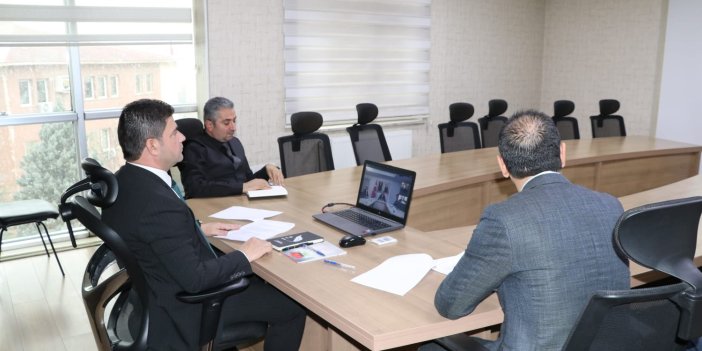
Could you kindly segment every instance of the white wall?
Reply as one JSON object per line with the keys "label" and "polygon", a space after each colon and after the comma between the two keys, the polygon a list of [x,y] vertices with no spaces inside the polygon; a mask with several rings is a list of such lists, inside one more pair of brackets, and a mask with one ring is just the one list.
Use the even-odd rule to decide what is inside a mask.
{"label": "white wall", "polygon": [[663,64],[656,137],[695,144],[702,145],[702,114],[700,110],[702,95],[702,1],[696,0],[671,0],[669,4],[666,37]]}

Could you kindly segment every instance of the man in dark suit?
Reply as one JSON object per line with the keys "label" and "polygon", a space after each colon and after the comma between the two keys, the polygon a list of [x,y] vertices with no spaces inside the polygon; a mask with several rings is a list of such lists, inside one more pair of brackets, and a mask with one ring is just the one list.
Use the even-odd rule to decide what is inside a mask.
{"label": "man in dark suit", "polygon": [[204,107],[204,133],[195,138],[186,141],[183,156],[182,172],[181,176],[185,190],[185,198],[193,198],[238,195],[248,191],[269,188],[269,182],[280,186],[283,182],[283,175],[279,168],[272,164],[268,164],[255,173],[251,170],[242,145],[238,138],[234,136],[237,118],[233,102],[223,97],[214,97],[207,101]]}
{"label": "man in dark suit", "polygon": [[[200,306],[179,302],[175,296],[179,291],[195,292],[210,288],[252,273],[251,262],[271,251],[271,243],[255,238],[246,242],[236,251],[217,257],[202,234],[189,207],[179,196],[178,191],[167,172],[174,165],[182,159],[182,142],[185,138],[177,129],[172,117],[173,107],[161,101],[144,99],[129,103],[123,110],[118,123],[118,139],[127,163],[116,174],[119,186],[118,198],[111,207],[104,209],[102,219],[119,233],[133,252],[144,271],[154,303],[150,305],[150,314],[148,342],[151,350],[198,350]],[[222,314],[223,326],[242,321],[264,321],[269,323],[265,344],[265,350],[295,350],[299,348],[305,321],[305,311],[291,299],[256,277],[252,277],[250,286],[246,290],[227,299]],[[213,234],[235,228],[224,224],[214,223],[201,226],[204,233]]]}
{"label": "man in dark suit", "polygon": [[[503,176],[512,180],[519,192],[505,201],[486,207],[462,258],[440,286],[435,297],[435,306],[440,314],[453,320],[471,313],[482,300],[496,290],[504,313],[504,321],[497,341],[474,339],[464,341],[481,343],[487,350],[531,350],[538,351],[561,350],[581,311],[596,290],[629,289],[629,274],[627,261],[615,249],[612,238],[613,228],[623,210],[618,200],[611,195],[600,193],[572,184],[558,172],[565,164],[566,149],[551,118],[534,110],[516,113],[504,127],[499,136],[499,154],[497,161]],[[450,337],[438,340],[450,344],[457,339]],[[435,344],[430,344],[423,349],[436,349]]]}

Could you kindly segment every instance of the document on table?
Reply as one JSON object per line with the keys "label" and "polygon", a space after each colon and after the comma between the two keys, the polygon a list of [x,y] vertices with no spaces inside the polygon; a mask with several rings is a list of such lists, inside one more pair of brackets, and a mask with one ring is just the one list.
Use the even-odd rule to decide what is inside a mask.
{"label": "document on table", "polygon": [[434,260],[434,266],[431,270],[447,275],[452,271],[462,256],[463,256],[464,252],[457,254],[458,255],[438,259]]}
{"label": "document on table", "polygon": [[293,228],[295,224],[288,222],[277,221],[261,219],[245,225],[240,228],[241,229],[229,231],[226,236],[218,236],[219,238],[237,241],[245,241],[252,237],[256,237],[265,240],[277,235],[285,232]]}
{"label": "document on table", "polygon": [[273,185],[269,189],[255,190],[249,191],[246,193],[249,198],[270,197],[280,196],[284,196],[289,195],[287,191],[283,186]]}
{"label": "document on table", "polygon": [[406,254],[389,258],[376,267],[352,279],[351,281],[363,285],[395,294],[403,296],[410,290],[419,283],[426,274],[434,265],[434,261],[432,257],[427,254]]}
{"label": "document on table", "polygon": [[274,211],[257,209],[239,206],[233,206],[218,212],[214,214],[210,215],[210,217],[222,219],[243,220],[257,221],[258,220],[271,217],[283,213],[279,211]]}

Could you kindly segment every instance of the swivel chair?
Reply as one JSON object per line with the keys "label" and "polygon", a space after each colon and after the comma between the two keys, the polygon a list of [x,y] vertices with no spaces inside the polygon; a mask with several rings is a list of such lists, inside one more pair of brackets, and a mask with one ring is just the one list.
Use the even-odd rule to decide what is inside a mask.
{"label": "swivel chair", "polygon": [[281,163],[281,169],[285,177],[291,177],[330,170],[334,170],[334,165],[329,137],[325,134],[316,131],[323,125],[322,115],[316,112],[298,112],[291,115],[291,124],[293,135],[285,136],[278,138],[279,151]]}
{"label": "swivel chair", "polygon": [[580,139],[578,121],[576,117],[568,116],[574,111],[575,107],[573,102],[569,100],[558,100],[554,102],[554,114],[552,118],[558,130],[562,140]]}
{"label": "swivel chair", "polygon": [[[62,219],[67,222],[76,218],[89,230],[103,240],[104,244],[94,253],[87,266],[83,281],[82,292],[84,303],[96,342],[100,350],[146,350],[149,327],[149,305],[154,302],[143,272],[136,258],[119,235],[101,221],[99,211],[93,206],[108,207],[117,199],[118,184],[115,176],[92,159],[85,159],[81,165],[88,177],[73,185],[62,195],[59,210]],[[193,294],[180,293],[178,297],[182,302],[203,304],[202,310],[199,340],[203,350],[212,350],[216,348],[231,348],[242,342],[259,339],[265,335],[267,324],[258,322],[242,323],[232,326],[226,326],[221,333],[217,333],[222,305],[226,297],[244,290],[248,285],[248,280],[244,277],[215,288]],[[111,302],[114,304],[105,323],[105,313]],[[85,190],[90,190],[86,197],[76,194]]]}
{"label": "swivel chair", "polygon": [[702,274],[693,262],[702,207],[702,196],[649,204],[626,211],[620,218],[614,230],[614,241],[623,254],[640,265],[668,274],[682,282],[657,287],[618,291],[602,291],[594,295],[582,313],[563,349],[565,351],[597,350],[638,351],[684,350],[688,341],[702,337]]}
{"label": "swivel chair", "polygon": [[618,100],[610,99],[599,100],[600,115],[590,117],[593,138],[620,136],[626,136],[625,124],[622,116],[618,115],[613,115],[620,109],[620,104]]}
{"label": "swivel chair", "polygon": [[450,117],[450,122],[444,123],[438,125],[442,153],[481,148],[479,132],[479,126],[475,123],[466,121],[474,115],[474,106],[469,103],[460,102],[449,105]]}
{"label": "swivel chair", "polygon": [[[204,128],[203,123],[200,119],[194,118],[182,118],[175,121],[176,122],[178,131],[184,135],[186,139],[183,143],[183,147],[192,140],[197,138],[204,133]],[[178,183],[180,183],[180,175],[183,171],[184,161],[176,163],[177,170],[177,174],[172,174]]]}
{"label": "swivel chair", "polygon": [[378,115],[378,109],[376,105],[371,103],[361,103],[356,105],[356,108],[358,116],[357,123],[345,129],[350,137],[353,150],[357,165],[362,165],[367,160],[382,162],[392,160],[388,145],[381,126],[376,124],[371,123]]}
{"label": "swivel chair", "polygon": [[499,134],[502,128],[507,123],[508,118],[501,115],[506,112],[508,105],[506,101],[501,99],[494,99],[489,101],[489,111],[487,115],[479,119],[478,122],[481,128],[482,148],[490,147],[494,147],[498,145]]}

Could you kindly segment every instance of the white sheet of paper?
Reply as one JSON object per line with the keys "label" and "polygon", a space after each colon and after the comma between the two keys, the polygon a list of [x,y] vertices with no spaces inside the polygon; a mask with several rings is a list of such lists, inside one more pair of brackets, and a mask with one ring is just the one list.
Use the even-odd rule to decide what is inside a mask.
{"label": "white sheet of paper", "polygon": [[402,296],[418,284],[434,264],[433,258],[427,254],[406,254],[389,258],[376,267],[350,280],[356,283]]}
{"label": "white sheet of paper", "polygon": [[283,186],[273,185],[268,189],[256,190],[248,191],[246,195],[250,198],[268,197],[281,196],[289,195],[287,191]]}
{"label": "white sheet of paper", "polygon": [[290,222],[267,220],[262,219],[242,226],[241,229],[229,231],[226,236],[217,236],[220,238],[237,241],[245,241],[252,237],[256,237],[265,240],[277,235],[288,231],[296,225]]}
{"label": "white sheet of paper", "polygon": [[464,254],[464,252],[459,253],[459,254],[434,260],[434,266],[432,270],[446,275],[450,273],[454,268],[460,259]]}
{"label": "white sheet of paper", "polygon": [[222,219],[245,220],[255,221],[258,220],[271,217],[283,213],[279,211],[274,211],[257,209],[239,206],[233,206],[208,216],[210,217]]}

